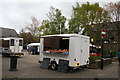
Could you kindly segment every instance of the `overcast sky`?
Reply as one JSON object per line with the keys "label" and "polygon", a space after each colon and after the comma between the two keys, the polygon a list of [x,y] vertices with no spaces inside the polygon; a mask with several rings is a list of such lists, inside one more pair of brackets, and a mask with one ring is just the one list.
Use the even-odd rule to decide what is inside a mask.
{"label": "overcast sky", "polygon": [[62,10],[63,15],[67,17],[68,18],[70,18],[71,15],[72,5],[75,5],[76,1],[80,3],[83,3],[88,1],[92,3],[99,2],[101,6],[104,6],[106,3],[111,2],[117,2],[120,0],[0,0],[0,27],[3,27],[15,29],[18,32],[27,25],[28,21],[29,23],[31,19],[31,17],[35,17],[40,21],[47,19],[47,18],[46,14],[50,11],[50,7],[52,6],[61,10]]}

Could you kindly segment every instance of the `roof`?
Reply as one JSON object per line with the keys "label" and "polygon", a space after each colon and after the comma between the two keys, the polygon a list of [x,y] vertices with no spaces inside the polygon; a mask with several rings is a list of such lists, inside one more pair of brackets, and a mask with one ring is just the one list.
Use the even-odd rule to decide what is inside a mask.
{"label": "roof", "polygon": [[78,34],[58,34],[54,35],[49,35],[41,36],[41,38],[52,37],[81,37],[79,36],[88,38],[90,37]]}
{"label": "roof", "polygon": [[23,38],[13,37],[6,37],[4,38],[0,38],[1,39],[7,40],[14,39],[19,39],[23,40]]}
{"label": "roof", "polygon": [[2,35],[0,37],[19,37],[19,36],[15,30],[13,29],[8,28],[4,28],[0,27],[0,31]]}
{"label": "roof", "polygon": [[41,44],[39,43],[31,43],[26,46],[39,46]]}

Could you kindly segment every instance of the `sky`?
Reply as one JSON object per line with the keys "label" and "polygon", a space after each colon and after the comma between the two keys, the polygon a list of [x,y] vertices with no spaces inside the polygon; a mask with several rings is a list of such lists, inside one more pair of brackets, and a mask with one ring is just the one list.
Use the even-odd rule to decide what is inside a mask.
{"label": "sky", "polygon": [[106,3],[111,2],[117,2],[120,0],[0,0],[0,27],[10,28],[14,29],[19,33],[21,29],[24,29],[25,28],[27,24],[31,22],[31,17],[36,17],[41,23],[43,19],[44,20],[48,18],[47,17],[46,14],[50,11],[50,7],[52,6],[61,10],[62,10],[62,14],[69,19],[71,17],[72,11],[72,5],[75,5],[76,2],[83,3],[87,2],[87,1],[91,3],[99,2],[101,6],[104,6]]}

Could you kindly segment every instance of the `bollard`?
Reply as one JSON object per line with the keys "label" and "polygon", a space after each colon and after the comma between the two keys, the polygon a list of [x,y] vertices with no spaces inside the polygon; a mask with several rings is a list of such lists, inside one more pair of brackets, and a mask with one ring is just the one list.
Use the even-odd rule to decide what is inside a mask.
{"label": "bollard", "polygon": [[11,56],[10,59],[10,70],[8,71],[17,71],[17,57],[15,56]]}

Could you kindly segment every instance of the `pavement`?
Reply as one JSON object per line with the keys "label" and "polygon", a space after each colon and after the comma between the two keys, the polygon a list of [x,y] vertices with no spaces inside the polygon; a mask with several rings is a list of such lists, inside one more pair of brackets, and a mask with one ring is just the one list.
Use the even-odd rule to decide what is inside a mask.
{"label": "pavement", "polygon": [[114,62],[111,64],[106,66],[106,68],[105,66],[103,70],[99,69],[79,69],[78,71],[78,69],[68,73],[64,73],[56,71],[57,70],[46,69],[42,69],[40,68],[40,64],[38,63],[39,57],[39,55],[33,55],[26,53],[25,54],[25,55],[20,58],[18,58],[18,62],[17,67],[18,71],[14,71],[14,72],[9,71],[10,58],[3,57],[2,60],[2,77],[5,78],[118,78],[118,69],[120,72],[120,67],[118,67],[118,62]]}

